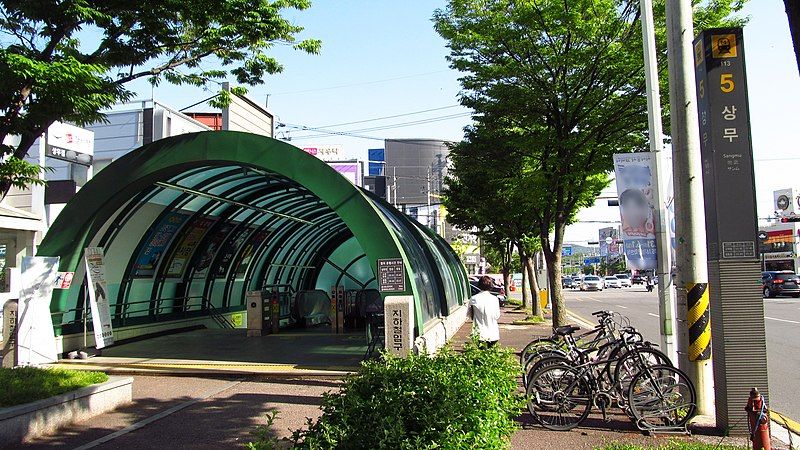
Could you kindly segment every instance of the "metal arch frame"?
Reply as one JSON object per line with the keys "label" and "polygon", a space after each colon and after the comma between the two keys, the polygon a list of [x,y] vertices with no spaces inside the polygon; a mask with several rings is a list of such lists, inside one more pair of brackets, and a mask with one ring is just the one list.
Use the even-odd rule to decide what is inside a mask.
{"label": "metal arch frame", "polygon": [[[193,201],[196,197],[184,192],[179,195],[161,211],[142,235],[130,258],[122,277],[115,306],[116,313],[120,314],[125,312],[129,303],[129,295],[135,279],[139,278],[134,275],[133,271],[138,254],[150,232],[166,215],[178,210],[183,206]],[[159,300],[158,292],[159,284],[158,276],[163,262],[167,258],[161,258],[154,269],[154,273],[152,277],[141,279],[150,279],[153,283],[151,290],[151,299],[149,307],[151,315],[156,315],[155,307]],[[229,182],[228,178],[239,170],[232,166],[232,169],[212,176],[194,185],[197,188],[212,186]],[[169,244],[168,254],[172,252],[171,248],[178,238],[177,233]],[[210,199],[206,204],[215,208],[222,205]],[[187,219],[187,223],[195,216],[196,212]],[[158,187],[160,192],[166,188]],[[181,229],[186,229],[186,223]]]}
{"label": "metal arch frame", "polygon": [[[71,271],[79,264],[82,250],[112,217],[133,197],[156,182],[170,179],[190,170],[212,165],[235,165],[260,169],[295,182],[316,196],[336,214],[352,232],[367,255],[374,273],[378,258],[405,258],[405,250],[383,212],[361,191],[323,162],[285,143],[261,136],[234,132],[205,132],[178,136],[157,141],[129,153],[108,166],[84,187],[63,210],[39,248],[39,255],[61,257],[60,270]],[[69,293],[61,291],[55,294],[50,309],[57,311],[66,310]],[[419,306],[421,298],[414,283],[407,282],[408,290],[397,294],[413,294]],[[87,213],[85,205],[96,205]],[[447,274],[432,274],[432,276],[447,276]]]}
{"label": "metal arch frame", "polygon": [[[231,303],[231,292],[235,278],[234,266],[230,265],[227,270],[225,280],[224,293],[223,297],[226,301],[223,307],[228,307]],[[306,214],[320,211],[324,212],[325,210],[321,203],[313,202],[303,206],[303,212],[299,213],[295,211],[292,212],[297,217],[305,217]],[[288,201],[284,204],[275,207],[280,208],[287,207],[296,203],[304,203],[305,196],[300,197],[295,196],[288,197]],[[276,215],[273,222],[267,221],[257,228],[262,229],[267,226],[272,227],[286,220],[285,217],[281,217],[280,215]],[[310,226],[301,222],[292,222],[292,225],[308,229],[314,229],[318,225]],[[243,250],[245,245],[237,249],[235,254],[232,260],[236,260]],[[242,293],[240,300],[244,302],[245,289]],[[211,281],[212,286],[216,284],[216,278]],[[255,261],[255,251],[251,261]],[[250,233],[251,236],[257,231],[255,230]],[[267,238],[265,242],[270,241]]]}
{"label": "metal arch frame", "polygon": [[[269,266],[268,261],[269,252],[280,238],[285,234],[288,227],[285,227],[276,233],[271,235],[255,249],[252,261],[247,270],[244,277],[249,282],[246,289],[253,290],[263,289],[264,285],[264,275]],[[316,218],[323,217],[329,212],[315,208],[309,208],[303,214],[312,214]],[[243,292],[240,301],[244,301],[245,292]],[[274,226],[274,222],[269,225]],[[309,215],[305,217],[313,217]]]}

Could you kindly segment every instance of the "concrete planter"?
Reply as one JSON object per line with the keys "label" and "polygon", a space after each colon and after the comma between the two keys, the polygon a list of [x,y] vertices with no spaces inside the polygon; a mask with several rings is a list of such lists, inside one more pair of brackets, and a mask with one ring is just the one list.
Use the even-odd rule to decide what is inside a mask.
{"label": "concrete planter", "polygon": [[60,427],[79,421],[85,420],[116,408],[132,401],[132,385],[133,379],[129,377],[110,377],[107,382],[88,386],[71,392],[25,404],[0,409],[0,447],[16,444],[28,439],[54,432]]}

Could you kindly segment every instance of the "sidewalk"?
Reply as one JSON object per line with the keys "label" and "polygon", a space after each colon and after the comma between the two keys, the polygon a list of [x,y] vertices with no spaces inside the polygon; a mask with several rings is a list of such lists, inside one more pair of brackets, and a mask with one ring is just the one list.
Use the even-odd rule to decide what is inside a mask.
{"label": "sidewalk", "polygon": [[[340,387],[340,380],[331,377],[299,376],[284,373],[281,377],[254,374],[209,373],[182,376],[134,373],[133,404],[62,430],[54,435],[38,439],[16,448],[39,449],[58,447],[112,449],[124,448],[195,449],[239,448],[252,439],[251,433],[257,425],[264,425],[267,411],[278,411],[272,430],[277,437],[289,437],[292,430],[304,427],[307,417],[316,418],[320,414],[321,394]],[[610,423],[605,423],[596,416],[591,416],[582,427],[568,432],[553,432],[536,425],[526,410],[520,417],[522,428],[512,438],[512,449],[594,449],[612,441],[652,446],[664,444],[671,440],[705,439],[716,445],[720,437],[690,437],[673,435],[650,437],[642,435],[623,414],[615,414]],[[525,316],[511,308],[504,308],[501,318],[501,344],[519,350],[533,338],[550,334],[550,324],[516,325],[511,323]],[[466,323],[452,340],[456,348],[469,337],[471,323]],[[723,443],[746,446],[746,440],[726,438]],[[324,353],[318,353],[316,362],[325,366]],[[775,442],[773,448],[787,448]]]}

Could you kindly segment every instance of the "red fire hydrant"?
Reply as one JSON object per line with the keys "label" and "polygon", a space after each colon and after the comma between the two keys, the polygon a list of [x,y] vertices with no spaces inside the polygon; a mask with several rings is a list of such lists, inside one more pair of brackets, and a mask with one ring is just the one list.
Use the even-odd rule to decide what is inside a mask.
{"label": "red fire hydrant", "polygon": [[752,388],[750,394],[745,410],[748,415],[748,426],[750,433],[750,437],[752,444],[754,450],[771,450],[771,444],[769,423],[770,423],[768,411],[763,398],[756,388]]}

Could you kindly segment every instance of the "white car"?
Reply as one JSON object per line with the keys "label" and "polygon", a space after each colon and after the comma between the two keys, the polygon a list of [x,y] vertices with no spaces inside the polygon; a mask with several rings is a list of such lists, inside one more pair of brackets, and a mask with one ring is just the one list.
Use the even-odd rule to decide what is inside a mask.
{"label": "white car", "polygon": [[616,288],[618,289],[622,287],[620,280],[615,276],[613,275],[609,275],[611,276],[605,276],[603,280],[605,287],[612,288]]}
{"label": "white car", "polygon": [[631,287],[632,285],[631,278],[626,274],[615,274],[615,276],[619,281],[621,286],[624,287]]}
{"label": "white car", "polygon": [[580,291],[589,291],[591,290],[602,291],[605,286],[603,280],[598,276],[590,275],[586,275],[583,279],[580,285]]}

